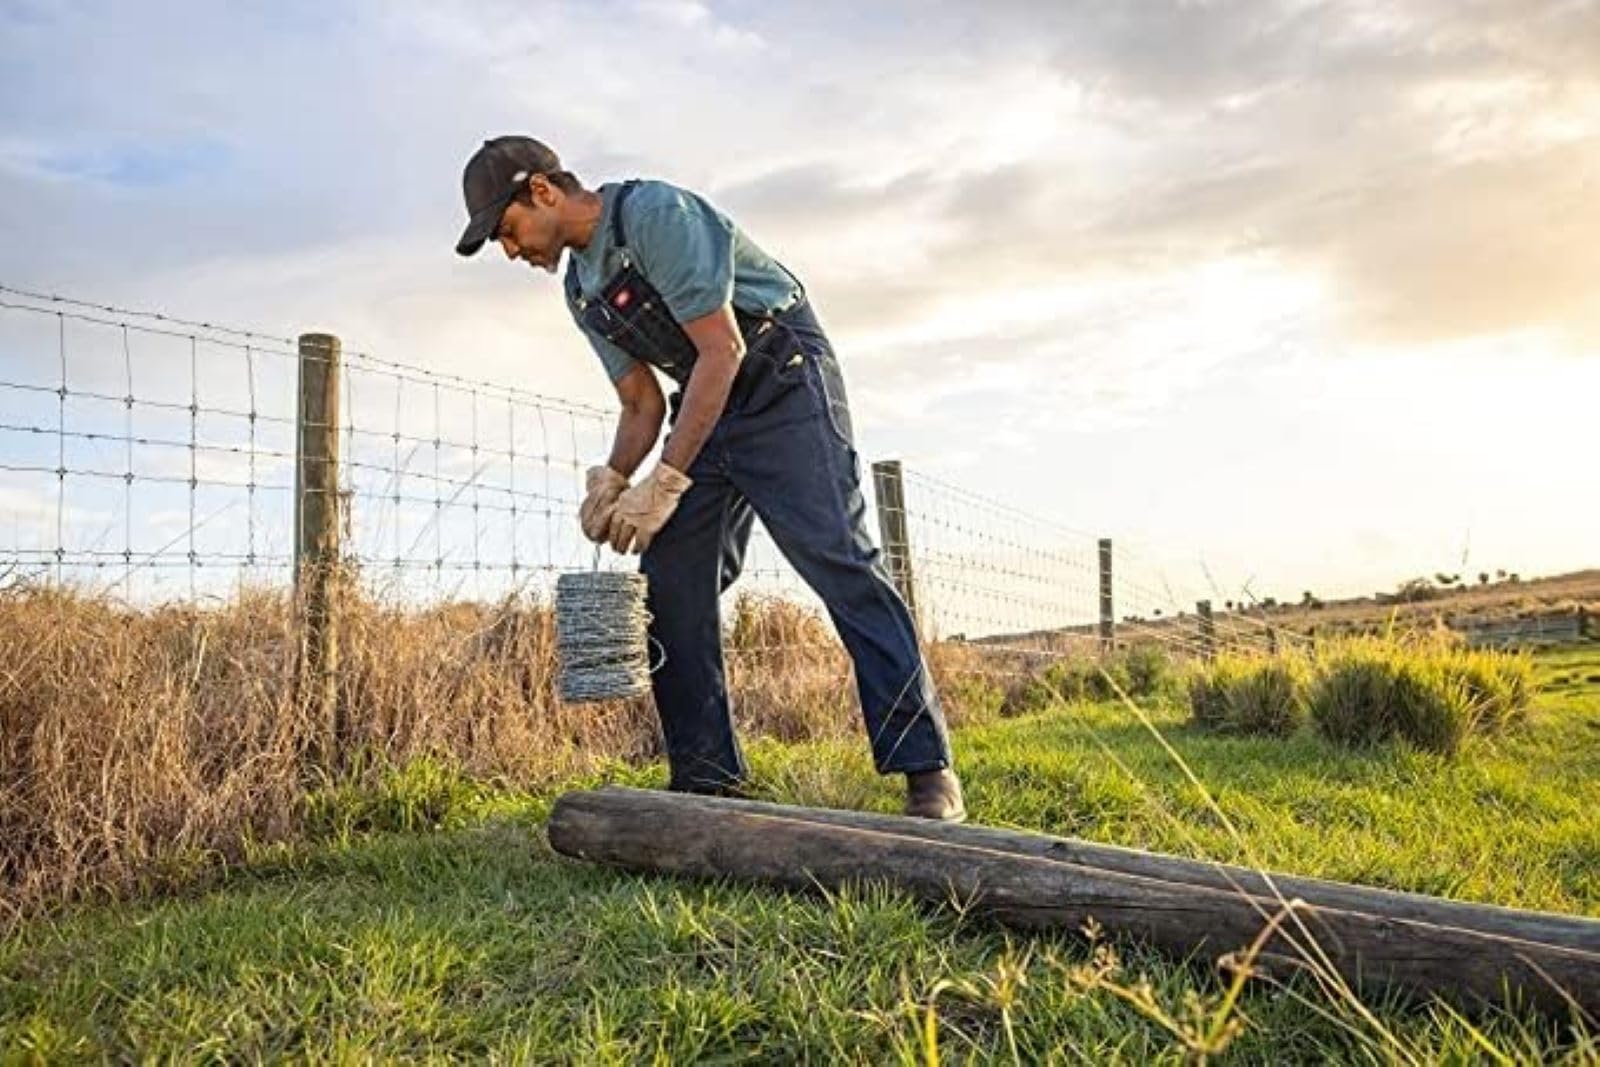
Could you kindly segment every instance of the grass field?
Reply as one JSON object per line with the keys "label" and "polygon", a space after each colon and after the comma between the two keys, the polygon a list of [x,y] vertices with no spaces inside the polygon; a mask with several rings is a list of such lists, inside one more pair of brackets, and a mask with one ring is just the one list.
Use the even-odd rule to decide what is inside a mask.
{"label": "grass field", "polygon": [[[1095,968],[1081,936],[1024,937],[869,886],[827,897],[631,876],[567,861],[548,850],[541,828],[556,791],[508,792],[418,762],[376,791],[324,794],[315,806],[311,841],[254,848],[247,863],[185,895],[76,909],[22,924],[0,944],[0,1048],[8,1061],[300,1058],[328,1062],[461,1058],[547,1062],[926,1062],[933,1052],[946,1061],[1179,1061],[1239,1028],[1217,1059],[1230,1062],[1600,1061],[1600,1044],[1568,1025],[1500,1011],[1464,1021],[1442,1007],[1373,1003],[1370,1019],[1293,989],[1253,988],[1231,1012],[1218,1004],[1222,986],[1201,960],[1182,965],[1122,947],[1117,971]],[[1236,840],[1126,707],[1080,704],[958,731],[955,742],[974,820],[1476,900],[1600,916],[1600,647],[1541,655],[1542,693],[1528,724],[1497,740],[1474,739],[1454,761],[1395,747],[1357,755],[1331,748],[1307,731],[1287,741],[1212,736],[1185,725],[1185,708],[1157,708],[1152,715],[1243,836]],[[751,758],[769,796],[801,803],[894,809],[899,782],[874,777],[862,743],[753,744]],[[617,766],[579,783],[657,784],[665,771]]]}

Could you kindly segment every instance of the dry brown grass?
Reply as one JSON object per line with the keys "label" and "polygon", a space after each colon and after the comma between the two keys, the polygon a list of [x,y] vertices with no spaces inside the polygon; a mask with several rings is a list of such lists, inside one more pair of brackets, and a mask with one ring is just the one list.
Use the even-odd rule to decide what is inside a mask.
{"label": "dry brown grass", "polygon": [[[1378,634],[1430,632],[1455,625],[1587,612],[1591,618],[1600,617],[1600,570],[1587,570],[1556,576],[1436,589],[1432,598],[1413,602],[1382,602],[1374,596],[1321,601],[1315,608],[1300,604],[1240,605],[1232,611],[1215,604],[1215,618],[1219,633],[1247,635],[1252,642],[1264,642],[1265,627],[1326,639]],[[1144,617],[1128,633],[1149,638],[1195,643],[1198,624],[1194,611],[1186,608],[1176,616]],[[1095,623],[1062,630],[1005,635],[1004,643],[1050,644],[1064,650],[1095,640]]]}
{"label": "dry brown grass", "polygon": [[1379,632],[1388,630],[1417,631],[1431,629],[1456,619],[1492,620],[1531,617],[1536,615],[1574,613],[1582,609],[1600,613],[1600,569],[1514,582],[1498,581],[1485,585],[1468,585],[1439,591],[1435,599],[1410,603],[1384,604],[1371,597],[1328,601],[1315,610],[1299,605],[1281,605],[1268,610],[1251,609],[1251,617],[1270,619],[1273,624],[1288,629],[1327,636]]}
{"label": "dry brown grass", "polygon": [[[223,607],[135,610],[67,590],[13,587],[0,592],[0,926],[8,919],[93,893],[121,894],[182,882],[244,856],[248,842],[290,839],[300,830],[304,797],[330,777],[314,760],[322,726],[296,705],[293,685],[296,649],[290,598],[280,591],[245,591]],[[471,774],[536,787],[614,760],[647,761],[660,753],[659,730],[650,700],[569,706],[555,698],[553,620],[547,608],[527,601],[401,609],[358,598],[344,605],[338,692],[360,775],[429,755]],[[733,604],[727,651],[740,731],[792,741],[862,733],[848,661],[826,621],[788,602],[742,597]],[[953,724],[994,712],[980,658],[970,650],[935,648],[929,653]]]}

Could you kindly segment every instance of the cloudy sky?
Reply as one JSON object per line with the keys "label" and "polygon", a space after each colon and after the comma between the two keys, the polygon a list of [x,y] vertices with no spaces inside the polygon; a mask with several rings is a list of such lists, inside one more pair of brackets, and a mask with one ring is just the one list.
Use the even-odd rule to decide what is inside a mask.
{"label": "cloudy sky", "polygon": [[[290,333],[323,328],[390,358],[604,403],[606,378],[563,312],[554,280],[489,256],[458,260],[460,165],[483,136],[522,131],[547,139],[590,184],[642,174],[701,190],[805,280],[842,356],[865,457],[888,457],[1088,531],[1115,534],[1175,570],[1204,566],[1224,590],[1362,592],[1435,570],[1550,572],[1600,563],[1600,494],[1594,493],[1600,348],[1600,3],[1498,0],[1319,3],[1042,3],[472,2],[125,4],[0,0],[0,283]],[[19,373],[28,353],[6,351],[0,378]]]}

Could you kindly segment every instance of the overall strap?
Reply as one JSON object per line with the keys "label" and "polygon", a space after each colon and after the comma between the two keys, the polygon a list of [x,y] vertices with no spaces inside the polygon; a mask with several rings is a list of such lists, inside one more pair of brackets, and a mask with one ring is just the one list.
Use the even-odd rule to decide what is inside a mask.
{"label": "overall strap", "polygon": [[582,306],[584,298],[578,278],[577,267],[574,258],[569,254],[564,279],[564,283],[568,300],[572,304]]}
{"label": "overall strap", "polygon": [[[639,183],[636,178],[623,183],[612,205],[612,214],[610,225],[613,247],[621,250],[626,248],[625,232],[622,220],[622,207],[628,196]],[[578,279],[578,274],[575,260],[569,255],[564,280],[568,301],[581,306],[585,298]]]}
{"label": "overall strap", "polygon": [[636,178],[623,183],[613,204],[611,223],[612,242],[614,247],[620,249],[626,248],[626,238],[622,215],[624,203],[639,183]]}

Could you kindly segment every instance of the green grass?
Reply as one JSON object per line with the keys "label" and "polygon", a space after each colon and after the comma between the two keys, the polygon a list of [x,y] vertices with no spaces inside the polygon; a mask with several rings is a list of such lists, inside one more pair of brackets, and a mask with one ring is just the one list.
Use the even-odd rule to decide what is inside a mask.
{"label": "green grass", "polygon": [[[549,1062],[926,1062],[930,1016],[938,1052],[946,1061],[1181,1061],[1185,1047],[1156,1017],[1160,1008],[1175,1025],[1203,1025],[1223,988],[1199,960],[1187,966],[1123,948],[1119,981],[1153,984],[1144,1009],[1083,978],[1089,952],[1077,936],[1025,937],[867,885],[826,897],[626,875],[553,856],[541,832],[553,795],[511,795],[422,764],[375,793],[329,793],[315,807],[316,841],[258,850],[248,865],[185,896],[82,908],[23,926],[0,944],[0,1059],[24,1062],[289,1058],[328,1061],[480,1059]],[[1566,679],[1540,695],[1529,721],[1494,739],[1473,738],[1453,761],[1395,745],[1352,754],[1304,732],[1287,739],[1220,736],[1187,724],[1187,707],[1162,707],[1153,717],[1245,837],[1237,842],[1126,707],[1073,704],[956,736],[973,819],[1461,898],[1600,915],[1600,683],[1600,648],[1541,656],[1540,679]],[[1485,1038],[1514,1059],[1594,1062],[1599,1053],[1558,1024],[1496,1011],[1468,1025],[1437,1006],[1374,1005],[1388,1036],[1320,1017],[1293,996],[1264,987],[1247,992],[1239,1009],[1244,1028],[1220,1059],[1259,1063],[1480,1060]],[[874,777],[863,745],[755,746],[751,759],[770,794],[785,800],[894,810],[899,782]],[[662,768],[613,768],[603,779],[656,785]]]}

